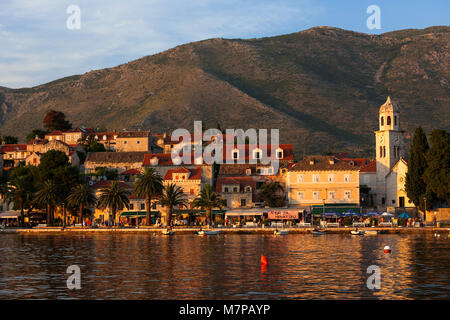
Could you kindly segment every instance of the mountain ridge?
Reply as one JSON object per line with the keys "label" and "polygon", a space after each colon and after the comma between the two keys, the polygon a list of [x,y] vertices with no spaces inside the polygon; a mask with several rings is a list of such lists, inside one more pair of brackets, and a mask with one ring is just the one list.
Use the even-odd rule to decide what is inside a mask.
{"label": "mountain ridge", "polygon": [[449,90],[448,86],[450,27],[437,26],[424,29],[406,29],[378,35],[372,35],[330,27],[318,27],[294,33],[272,37],[248,39],[231,39],[215,38],[189,43],[110,68],[95,70],[79,75],[73,75],[30,88],[12,89],[0,87],[0,134],[14,134],[22,138],[34,128],[41,127],[43,115],[51,108],[63,111],[74,125],[112,129],[150,129],[154,131],[181,127],[192,130],[194,120],[203,120],[207,127],[249,128],[280,128],[281,141],[294,144],[298,155],[329,151],[348,150],[358,154],[372,155],[374,142],[373,133],[377,126],[378,107],[391,95],[402,107],[401,117],[403,128],[410,134],[416,125],[423,125],[428,130],[435,127],[449,128]]}

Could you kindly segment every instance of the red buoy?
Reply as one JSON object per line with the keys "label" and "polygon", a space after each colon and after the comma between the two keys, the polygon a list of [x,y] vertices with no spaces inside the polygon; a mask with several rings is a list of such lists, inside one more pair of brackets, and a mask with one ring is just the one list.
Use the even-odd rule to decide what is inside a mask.
{"label": "red buoy", "polygon": [[389,246],[385,246],[384,249],[384,253],[391,253],[391,248]]}
{"label": "red buoy", "polygon": [[268,264],[267,259],[265,256],[261,254],[261,265],[266,266]]}

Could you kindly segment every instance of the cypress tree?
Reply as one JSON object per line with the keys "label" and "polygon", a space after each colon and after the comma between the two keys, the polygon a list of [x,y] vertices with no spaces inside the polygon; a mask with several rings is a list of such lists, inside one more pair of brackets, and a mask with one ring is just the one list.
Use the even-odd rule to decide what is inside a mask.
{"label": "cypress tree", "polygon": [[424,176],[424,180],[427,185],[427,191],[434,193],[437,201],[441,204],[450,202],[450,134],[446,131],[437,129],[432,131],[430,135],[431,147],[426,155],[427,164],[428,166],[425,171]]}
{"label": "cypress tree", "polygon": [[410,147],[410,158],[408,162],[408,171],[406,175],[406,181],[405,186],[408,198],[418,207],[423,211],[423,199],[426,194],[427,187],[423,177],[425,171],[427,167],[426,153],[429,149],[427,138],[421,126],[418,126],[415,131],[412,143]]}

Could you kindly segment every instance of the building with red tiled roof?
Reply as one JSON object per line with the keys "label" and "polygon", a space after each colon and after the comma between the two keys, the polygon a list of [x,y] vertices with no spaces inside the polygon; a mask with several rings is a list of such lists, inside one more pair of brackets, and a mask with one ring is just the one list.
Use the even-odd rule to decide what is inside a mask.
{"label": "building with red tiled roof", "polygon": [[11,167],[17,167],[20,162],[24,162],[25,163],[26,158],[31,152],[27,151],[27,145],[25,144],[2,144],[4,145],[0,145],[0,152],[2,153],[4,162],[4,166]]}
{"label": "building with red tiled roof", "polygon": [[194,168],[189,168],[181,167],[172,169],[168,169],[164,177],[163,181],[163,185],[175,184],[180,187],[181,187],[190,205],[194,199],[199,196],[203,186],[202,179],[202,166],[198,166]]}
{"label": "building with red tiled roof", "polygon": [[238,176],[229,177],[219,176],[216,182],[216,191],[225,201],[225,207],[229,209],[240,208],[250,208],[254,206],[254,197],[256,193],[256,188],[257,182],[254,177]]}

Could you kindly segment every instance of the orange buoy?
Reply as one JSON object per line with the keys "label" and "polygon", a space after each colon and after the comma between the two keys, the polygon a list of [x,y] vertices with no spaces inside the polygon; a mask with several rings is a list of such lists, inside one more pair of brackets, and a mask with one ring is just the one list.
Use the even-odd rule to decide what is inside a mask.
{"label": "orange buoy", "polygon": [[268,264],[267,259],[265,256],[261,254],[261,265],[266,266]]}
{"label": "orange buoy", "polygon": [[385,246],[384,249],[384,253],[391,253],[391,248],[389,246]]}

